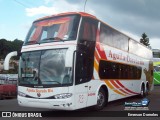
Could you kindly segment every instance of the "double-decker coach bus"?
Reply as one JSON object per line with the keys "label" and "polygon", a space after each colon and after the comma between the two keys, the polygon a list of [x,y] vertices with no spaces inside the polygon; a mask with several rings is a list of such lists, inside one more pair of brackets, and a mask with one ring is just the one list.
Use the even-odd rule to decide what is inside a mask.
{"label": "double-decker coach bus", "polygon": [[154,85],[160,85],[160,58],[153,58],[153,62],[154,70],[153,74],[154,76]]}
{"label": "double-decker coach bus", "polygon": [[152,51],[131,38],[125,35],[101,21],[94,16],[81,12],[72,12],[70,13],[64,13],[46,17],[34,21],[32,26],[29,31],[21,51],[19,71],[18,92],[18,103],[22,106],[54,109],[67,110],[73,110],[83,108],[90,106],[94,106],[95,109],[99,110],[103,108],[108,102],[136,95],[140,95],[142,96],[146,95],[153,86],[153,72]]}

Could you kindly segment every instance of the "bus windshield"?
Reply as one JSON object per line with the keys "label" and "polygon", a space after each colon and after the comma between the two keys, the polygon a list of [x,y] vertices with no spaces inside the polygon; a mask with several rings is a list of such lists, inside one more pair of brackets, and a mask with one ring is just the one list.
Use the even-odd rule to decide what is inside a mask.
{"label": "bus windshield", "polygon": [[49,18],[44,20],[40,20],[33,23],[32,27],[31,27],[24,43],[24,45],[30,44],[43,43],[63,40],[64,41],[71,40],[75,40],[77,36],[77,32],[79,23],[80,17],[79,15],[71,15],[69,16],[64,16]]}
{"label": "bus windshield", "polygon": [[52,50],[46,50],[30,52],[22,53],[21,60],[20,60],[19,79],[19,85],[55,85],[60,86],[73,83],[72,82],[71,79],[71,68],[67,67],[65,67],[65,64],[66,56],[65,56],[67,49],[56,49]]}

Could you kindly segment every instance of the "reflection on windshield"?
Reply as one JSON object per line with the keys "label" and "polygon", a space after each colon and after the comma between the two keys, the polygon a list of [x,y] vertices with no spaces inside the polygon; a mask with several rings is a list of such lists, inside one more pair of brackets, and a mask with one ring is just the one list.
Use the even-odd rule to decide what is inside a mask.
{"label": "reflection on windshield", "polygon": [[71,68],[69,68],[65,67],[65,58],[66,50],[68,49],[57,49],[55,50],[46,50],[37,52],[33,52],[23,53],[21,60],[21,72],[20,70],[21,75],[20,84],[34,84],[49,85],[53,85],[57,84],[60,85],[72,83],[71,78]]}
{"label": "reflection on windshield", "polygon": [[22,54],[21,61],[21,77],[23,78],[22,81],[19,81],[24,83],[25,84],[29,84],[27,83],[32,84],[38,84],[38,78],[37,80],[38,76],[39,61],[40,59],[40,52],[30,52]]}
{"label": "reflection on windshield", "polygon": [[[50,42],[58,40],[75,40],[76,38],[78,28],[79,20],[80,19],[79,15],[71,15],[69,16],[57,17],[50,19],[48,19],[40,21],[34,22],[30,30],[24,43],[25,44],[33,44],[37,43]],[[51,38],[54,38],[54,40],[50,41]],[[58,38],[60,39],[55,39]]]}
{"label": "reflection on windshield", "polygon": [[53,83],[52,82],[55,84],[54,82],[56,81],[62,84],[63,82],[63,78],[68,74],[69,70],[69,69],[65,67],[65,56],[66,50],[50,50],[46,51],[43,51],[41,57],[40,76],[42,83],[43,84]]}

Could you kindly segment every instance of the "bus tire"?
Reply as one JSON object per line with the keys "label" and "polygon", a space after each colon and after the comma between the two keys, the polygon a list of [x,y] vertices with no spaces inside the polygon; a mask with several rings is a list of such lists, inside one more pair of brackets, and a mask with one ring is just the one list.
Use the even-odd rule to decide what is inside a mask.
{"label": "bus tire", "polygon": [[143,83],[141,86],[140,96],[139,94],[140,98],[144,98],[145,96],[145,87]]}
{"label": "bus tire", "polygon": [[145,95],[148,96],[149,92],[149,84],[147,82],[146,86]]}
{"label": "bus tire", "polygon": [[98,110],[102,110],[105,106],[107,103],[107,96],[103,88],[100,88],[99,92],[98,93],[97,99],[97,103],[94,107],[94,109],[98,111]]}
{"label": "bus tire", "polygon": [[3,95],[0,94],[0,100],[3,100]]}

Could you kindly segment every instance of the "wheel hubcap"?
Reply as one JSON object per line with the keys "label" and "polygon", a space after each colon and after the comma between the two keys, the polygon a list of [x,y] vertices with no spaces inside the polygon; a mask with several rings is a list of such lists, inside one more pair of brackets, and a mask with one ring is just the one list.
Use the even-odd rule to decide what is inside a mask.
{"label": "wheel hubcap", "polygon": [[100,92],[99,91],[97,103],[98,106],[102,106],[105,100],[105,99],[104,95]]}

